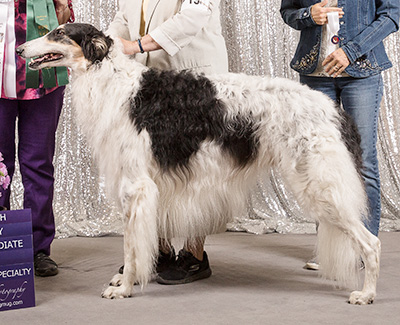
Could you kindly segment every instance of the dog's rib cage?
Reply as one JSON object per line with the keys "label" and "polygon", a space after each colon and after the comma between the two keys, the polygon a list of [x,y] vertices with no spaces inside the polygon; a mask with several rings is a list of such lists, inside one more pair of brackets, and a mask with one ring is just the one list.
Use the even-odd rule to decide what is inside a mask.
{"label": "dog's rib cage", "polygon": [[188,168],[189,158],[199,150],[203,141],[214,141],[221,146],[224,152],[228,153],[239,166],[244,166],[256,156],[258,142],[253,120],[240,114],[228,119],[226,115],[226,108],[223,102],[217,99],[215,88],[208,78],[202,75],[196,75],[188,71],[177,72],[173,71],[159,71],[152,68],[142,74],[139,89],[131,100],[131,106],[130,117],[139,133],[145,129],[150,135],[153,153],[161,167],[165,170],[178,167]]}

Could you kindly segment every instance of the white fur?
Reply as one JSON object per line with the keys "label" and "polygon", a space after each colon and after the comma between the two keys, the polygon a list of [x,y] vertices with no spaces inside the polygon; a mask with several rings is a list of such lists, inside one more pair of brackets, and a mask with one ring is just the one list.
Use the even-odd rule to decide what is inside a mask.
{"label": "white fur", "polygon": [[[332,102],[322,94],[293,81],[234,74],[208,76],[217,89],[218,96],[228,109],[226,119],[238,115],[251,116],[258,122],[259,151],[255,161],[240,169],[212,140],[203,142],[199,151],[189,159],[189,171],[180,169],[172,173],[165,173],[161,171],[152,153],[149,133],[145,130],[138,134],[128,116],[129,108],[129,98],[138,91],[140,77],[147,68],[122,54],[117,41],[108,56],[100,65],[90,66],[83,56],[73,59],[66,58],[57,64],[72,67],[72,96],[77,118],[99,164],[100,170],[106,173],[109,194],[115,196],[125,217],[124,260],[125,267],[123,276],[116,276],[102,295],[108,298],[120,298],[130,296],[136,281],[143,285],[148,282],[158,251],[158,238],[186,237],[191,238],[217,232],[239,211],[243,211],[249,189],[254,186],[258,173],[265,173],[273,167],[279,169],[301,205],[320,223],[318,238],[318,256],[324,276],[336,280],[338,284],[353,285],[357,275],[360,256],[365,264],[364,290],[353,292],[350,297],[350,304],[366,304],[374,301],[379,270],[380,241],[366,230],[362,222],[362,215],[367,215],[366,198],[362,182],[355,168],[352,158],[341,139],[338,122],[338,114]],[[25,47],[25,56],[30,57],[47,51],[46,37],[29,43]],[[61,44],[59,50],[66,46]]]}

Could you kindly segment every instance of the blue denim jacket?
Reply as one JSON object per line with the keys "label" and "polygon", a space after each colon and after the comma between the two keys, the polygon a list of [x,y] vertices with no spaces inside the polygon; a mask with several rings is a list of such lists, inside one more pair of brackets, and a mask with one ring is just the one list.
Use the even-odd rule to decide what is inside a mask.
{"label": "blue denim jacket", "polygon": [[[348,57],[350,64],[345,70],[350,76],[357,78],[371,76],[391,67],[392,65],[385,51],[383,40],[390,34],[399,29],[399,0],[338,0],[338,7],[343,8],[344,16],[340,19],[339,44]],[[292,68],[301,74],[310,74],[315,70],[318,62],[321,40],[322,27],[314,22],[310,14],[311,6],[321,1],[319,0],[282,0],[280,12],[285,23],[297,30],[301,31],[300,40],[295,54],[290,64]]]}

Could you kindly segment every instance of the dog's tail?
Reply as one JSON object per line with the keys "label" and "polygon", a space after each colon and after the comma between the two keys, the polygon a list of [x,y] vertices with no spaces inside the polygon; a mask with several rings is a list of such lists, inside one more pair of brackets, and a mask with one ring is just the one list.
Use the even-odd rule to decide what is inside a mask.
{"label": "dog's tail", "polygon": [[355,249],[355,245],[351,238],[338,228],[333,226],[329,223],[322,222],[319,226],[318,231],[317,254],[317,258],[320,264],[320,268],[322,277],[335,281],[334,283],[339,287],[356,288],[360,285],[359,278],[359,272],[361,265],[360,252]]}
{"label": "dog's tail", "polygon": [[[363,182],[355,158],[356,151],[350,151],[350,143],[346,143],[343,133],[340,139],[337,135],[315,138],[314,147],[296,167],[296,172],[301,173],[296,176],[291,175],[290,181],[296,195],[308,210],[312,212],[319,223],[317,249],[317,255],[321,268],[321,272],[324,277],[335,280],[337,285],[343,287],[357,287],[360,264],[360,258],[363,253],[359,251],[362,245],[359,241],[364,229],[363,218],[368,215],[367,200]],[[337,130],[341,129],[341,124],[346,122],[339,117],[337,121]],[[357,142],[357,137],[351,140]]]}

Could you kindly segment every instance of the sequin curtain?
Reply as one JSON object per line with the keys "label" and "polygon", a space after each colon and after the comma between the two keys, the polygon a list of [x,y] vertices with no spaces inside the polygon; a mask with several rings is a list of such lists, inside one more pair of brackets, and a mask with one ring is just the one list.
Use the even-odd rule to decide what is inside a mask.
{"label": "sequin curtain", "polygon": [[[267,1],[245,0],[224,0],[222,4],[222,19],[229,55],[231,71],[294,79],[298,79],[297,74],[289,68],[289,63],[296,47],[299,33],[283,23],[279,13],[280,1],[276,0]],[[394,68],[384,72],[385,91],[381,106],[378,134],[378,153],[380,165],[382,193],[382,206],[381,231],[400,230],[400,88],[400,32],[388,37],[385,41],[386,48]],[[235,222],[229,225],[230,230],[243,230],[256,233],[279,232],[290,232],[294,233],[315,232],[314,223],[304,214],[282,182],[277,172],[273,171],[272,176],[260,175],[260,180],[249,198],[248,215],[237,217]]]}
{"label": "sequin curtain", "polygon": [[[113,203],[106,199],[103,179],[91,157],[90,151],[74,120],[68,87],[67,89],[64,108],[57,134],[57,144],[55,161],[56,173],[54,208],[56,219],[58,237],[77,236],[97,236],[122,232],[122,221]],[[288,67],[298,41],[298,33],[284,24],[279,14],[280,0],[265,1],[247,0],[221,0],[222,24],[228,50],[230,71],[235,72],[244,72],[249,74],[298,79],[297,75]],[[378,140],[378,151],[382,182],[382,210],[381,231],[400,230],[400,79],[400,33],[389,37],[385,42],[386,47],[394,67],[384,73],[385,92],[381,107]],[[278,172],[272,170],[272,174],[260,175],[258,183],[248,199],[248,212],[244,215],[238,216],[234,222],[228,225],[228,230],[246,231],[258,234],[272,232],[289,233],[308,233],[315,232],[315,225],[300,208],[281,180]],[[91,23],[102,30],[106,29],[113,18],[118,4],[118,0],[74,0],[76,21]],[[12,203],[14,208],[21,208],[23,192],[19,174],[14,178]]]}

